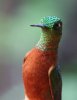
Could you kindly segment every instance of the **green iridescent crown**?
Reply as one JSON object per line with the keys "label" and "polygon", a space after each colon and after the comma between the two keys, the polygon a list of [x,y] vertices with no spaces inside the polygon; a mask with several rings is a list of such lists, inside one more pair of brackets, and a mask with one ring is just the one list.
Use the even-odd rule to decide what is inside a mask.
{"label": "green iridescent crown", "polygon": [[61,19],[55,16],[46,16],[48,17],[44,17],[41,19],[41,23],[46,26],[50,28],[52,28],[55,22],[56,22],[60,21],[61,23]]}

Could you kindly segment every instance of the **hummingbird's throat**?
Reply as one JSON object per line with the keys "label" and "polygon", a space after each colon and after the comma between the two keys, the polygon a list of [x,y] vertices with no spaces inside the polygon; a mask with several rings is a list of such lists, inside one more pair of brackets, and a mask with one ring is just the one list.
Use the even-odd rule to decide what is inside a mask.
{"label": "hummingbird's throat", "polygon": [[41,37],[37,44],[36,45],[37,48],[43,51],[52,50],[57,50],[58,49],[58,45],[60,40],[60,35],[55,35],[55,34],[53,35],[49,34],[51,35],[47,34],[43,34],[42,32]]}

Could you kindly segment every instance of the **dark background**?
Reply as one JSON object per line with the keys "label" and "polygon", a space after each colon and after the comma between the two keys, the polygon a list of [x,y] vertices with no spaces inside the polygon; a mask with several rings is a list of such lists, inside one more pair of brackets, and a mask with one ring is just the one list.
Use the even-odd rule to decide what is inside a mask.
{"label": "dark background", "polygon": [[59,57],[58,62],[60,63],[62,72],[63,85],[63,89],[62,96],[63,100],[77,100],[77,0],[0,0],[0,100],[23,100],[24,98],[24,92],[22,78],[22,61],[24,56],[26,52],[32,48],[36,44],[39,39],[41,31],[39,28],[33,28],[28,25],[33,24],[35,24],[40,23],[40,19],[45,16],[52,16],[54,15],[59,17],[62,18],[63,22],[63,33],[61,41],[59,47]]}

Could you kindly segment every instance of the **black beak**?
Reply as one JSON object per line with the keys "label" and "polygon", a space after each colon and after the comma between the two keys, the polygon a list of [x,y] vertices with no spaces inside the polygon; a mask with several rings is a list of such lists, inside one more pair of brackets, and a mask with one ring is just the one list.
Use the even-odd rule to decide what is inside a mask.
{"label": "black beak", "polygon": [[29,26],[35,27],[39,27],[44,28],[45,26],[41,24],[33,24],[35,25],[31,25]]}

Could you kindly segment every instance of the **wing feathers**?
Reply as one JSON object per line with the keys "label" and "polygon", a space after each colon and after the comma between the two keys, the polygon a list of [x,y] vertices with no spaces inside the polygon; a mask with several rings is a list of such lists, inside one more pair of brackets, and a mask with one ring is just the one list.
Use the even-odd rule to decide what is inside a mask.
{"label": "wing feathers", "polygon": [[58,70],[58,66],[56,67],[54,67],[50,68],[48,73],[49,77],[49,83],[52,97],[52,100],[61,100],[61,92],[62,86],[62,82],[60,74]]}

